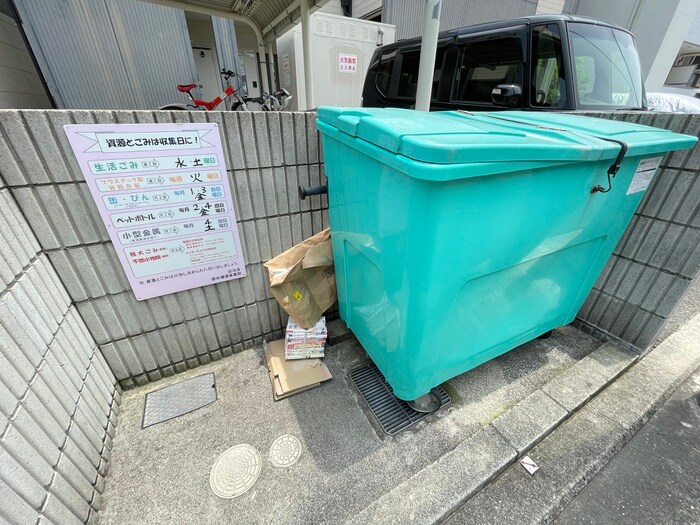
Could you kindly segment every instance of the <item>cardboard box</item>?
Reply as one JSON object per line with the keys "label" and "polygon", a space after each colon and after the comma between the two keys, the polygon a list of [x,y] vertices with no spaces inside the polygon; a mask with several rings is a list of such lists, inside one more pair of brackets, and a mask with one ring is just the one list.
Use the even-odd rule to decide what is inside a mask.
{"label": "cardboard box", "polygon": [[264,342],[264,348],[266,361],[273,392],[273,397],[275,401],[282,399],[318,386],[322,383],[332,378],[331,374],[326,365],[319,359],[310,359],[289,361],[285,360],[285,340],[277,340],[270,342]]}

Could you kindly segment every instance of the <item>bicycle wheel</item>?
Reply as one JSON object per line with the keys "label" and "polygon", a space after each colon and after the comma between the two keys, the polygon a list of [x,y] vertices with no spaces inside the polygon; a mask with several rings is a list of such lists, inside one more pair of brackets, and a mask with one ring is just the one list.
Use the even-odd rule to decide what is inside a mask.
{"label": "bicycle wheel", "polygon": [[191,109],[197,109],[193,107],[189,108],[181,105],[174,104],[172,105],[168,105],[160,107],[159,110],[165,110],[172,111],[170,110],[181,111],[187,111]]}

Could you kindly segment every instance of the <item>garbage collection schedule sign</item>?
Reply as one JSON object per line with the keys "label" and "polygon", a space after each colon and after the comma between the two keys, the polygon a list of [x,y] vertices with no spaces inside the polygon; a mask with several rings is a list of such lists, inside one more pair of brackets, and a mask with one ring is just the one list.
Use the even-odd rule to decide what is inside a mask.
{"label": "garbage collection schedule sign", "polygon": [[142,300],[245,276],[245,269],[231,193],[217,123],[145,124],[65,125],[64,129],[137,299]]}

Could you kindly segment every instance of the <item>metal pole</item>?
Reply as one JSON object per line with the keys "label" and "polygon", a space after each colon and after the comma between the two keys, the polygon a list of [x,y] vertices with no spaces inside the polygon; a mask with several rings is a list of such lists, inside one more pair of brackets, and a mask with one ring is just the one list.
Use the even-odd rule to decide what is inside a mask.
{"label": "metal pole", "polygon": [[270,82],[270,93],[274,93],[278,89],[279,85],[279,81],[276,77],[275,66],[275,61],[273,44],[270,42],[268,45],[268,63],[269,65],[268,74]]}
{"label": "metal pole", "polygon": [[305,109],[311,109],[314,107],[313,80],[311,58],[311,51],[309,39],[310,24],[310,20],[308,0],[300,0],[301,25],[302,33],[303,60],[304,66],[305,99],[306,103]]}
{"label": "metal pole", "polygon": [[266,86],[268,83],[266,51],[264,42],[260,41],[258,44],[258,67],[259,77],[260,95],[265,91]]}
{"label": "metal pole", "polygon": [[435,63],[438,36],[440,24],[441,0],[426,0],[425,9],[423,37],[422,36],[418,79],[415,108],[416,110],[425,111],[429,111],[430,105]]}

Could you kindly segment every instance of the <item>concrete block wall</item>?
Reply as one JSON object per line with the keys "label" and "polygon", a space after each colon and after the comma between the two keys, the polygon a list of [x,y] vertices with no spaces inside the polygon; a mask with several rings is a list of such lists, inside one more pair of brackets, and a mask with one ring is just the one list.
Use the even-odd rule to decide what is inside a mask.
{"label": "concrete block wall", "polygon": [[[648,348],[700,270],[700,144],[695,149],[672,153],[663,160],[660,169],[627,229],[579,313],[575,324],[583,330],[606,339],[621,341],[642,354]],[[591,116],[639,123],[700,137],[700,115],[641,112],[625,113],[590,113]]]}
{"label": "concrete block wall", "polygon": [[57,524],[93,522],[99,509],[115,426],[120,397],[115,378],[48,258],[16,203],[11,191],[0,176],[0,523],[27,524],[50,522]]}
{"label": "concrete block wall", "polygon": [[[296,186],[320,184],[323,174],[314,114],[302,113],[67,111],[0,111],[0,164],[1,172],[77,309],[122,387],[131,388],[262,343],[263,338],[281,336],[287,317],[269,292],[268,277],[261,263],[328,226],[326,196],[299,201]],[[71,123],[143,123],[184,121],[218,122],[222,134],[230,184],[232,188],[248,277],[139,302],[135,299],[61,126]]]}

